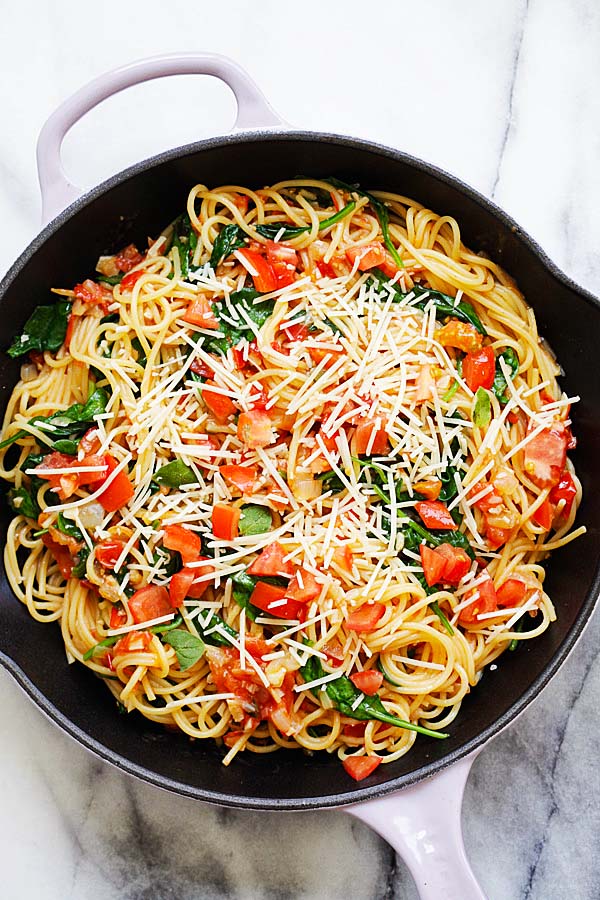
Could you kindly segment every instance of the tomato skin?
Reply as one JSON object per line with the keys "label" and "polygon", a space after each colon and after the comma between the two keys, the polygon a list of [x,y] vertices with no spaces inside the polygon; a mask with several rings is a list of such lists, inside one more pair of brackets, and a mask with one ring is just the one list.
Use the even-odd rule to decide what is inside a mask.
{"label": "tomato skin", "polygon": [[334,349],[330,347],[324,348],[313,346],[307,348],[312,361],[317,365],[324,360],[328,359],[324,368],[329,368],[337,361],[339,357],[345,353],[344,348]]}
{"label": "tomato skin", "polygon": [[323,260],[319,260],[316,264],[317,273],[320,278],[334,278],[338,277],[333,267],[330,262],[326,262]]}
{"label": "tomato skin", "polygon": [[225,503],[220,503],[213,506],[212,517],[212,521],[213,533],[216,538],[230,541],[235,539],[239,533],[239,523],[241,511],[237,508]]}
{"label": "tomato skin", "polygon": [[498,608],[497,601],[497,596],[492,579],[488,577],[487,579],[475,587],[468,595],[478,593],[478,596],[474,596],[473,602],[461,610],[458,620],[460,624],[480,624],[477,615],[494,611]]}
{"label": "tomato skin", "polygon": [[430,548],[424,544],[420,544],[419,548],[422,565],[426,582],[430,587],[440,583],[443,579],[446,567],[446,559],[434,549]]}
{"label": "tomato skin", "polygon": [[301,575],[302,587],[297,573],[292,578],[285,592],[286,598],[305,604],[315,599],[321,592],[321,587],[316,580],[313,574],[305,569],[301,569]]}
{"label": "tomato skin", "polygon": [[322,651],[325,653],[329,661],[340,665],[344,662],[345,658],[342,645],[336,640],[331,640],[322,647]]}
{"label": "tomato skin", "polygon": [[428,500],[437,500],[441,491],[442,483],[440,479],[434,477],[430,477],[425,480],[413,484],[414,491],[425,497]]}
{"label": "tomato skin", "polygon": [[[299,619],[303,613],[304,604],[286,597],[286,588],[259,581],[256,585],[250,597],[250,602],[262,610],[276,617],[286,619]],[[283,600],[287,601],[284,604],[279,602]]]}
{"label": "tomato skin", "polygon": [[81,450],[86,456],[98,454],[97,453],[100,448],[101,444],[98,430],[96,426],[87,430],[80,440],[78,446],[78,450]]}
{"label": "tomato skin", "polygon": [[122,553],[125,546],[125,542],[118,540],[112,540],[108,539],[102,541],[97,545],[96,550],[95,558],[104,568],[113,569]]}
{"label": "tomato skin", "polygon": [[170,602],[173,608],[178,608],[183,602],[188,595],[188,592],[194,580],[196,570],[184,568],[173,575],[170,580],[168,589]]}
{"label": "tomato skin", "polygon": [[447,543],[443,543],[436,548],[436,553],[444,557],[446,563],[443,578],[444,582],[456,587],[470,569],[472,563],[471,559],[464,549],[452,545]]}
{"label": "tomato skin", "polygon": [[338,567],[348,574],[351,574],[353,569],[353,554],[348,545],[343,546],[345,547],[335,549],[331,560],[334,561]]}
{"label": "tomato skin", "polygon": [[142,262],[144,257],[133,243],[131,243],[121,250],[114,258],[114,263],[121,272],[127,273],[135,266]]}
{"label": "tomato skin", "polygon": [[506,529],[500,528],[486,524],[485,535],[486,536],[488,545],[491,550],[495,550],[506,543],[509,539],[511,535],[511,529]]}
{"label": "tomato skin", "polygon": [[201,548],[201,540],[198,534],[183,526],[178,524],[166,525],[164,529],[163,544],[167,549],[179,552],[184,563],[192,562],[198,559]]}
{"label": "tomato skin", "polygon": [[61,499],[66,500],[82,485],[90,485],[94,492],[107,476],[108,468],[105,473],[95,472],[79,472],[75,471],[57,474],[45,472],[39,470],[65,469],[76,468],[80,466],[101,467],[107,467],[106,457],[90,455],[80,461],[74,457],[54,451],[44,457],[40,466],[36,467],[36,474],[41,478],[49,481],[52,489],[57,491]]}
{"label": "tomato skin", "polygon": [[495,372],[495,357],[493,349],[489,346],[486,346],[477,351],[468,353],[463,360],[462,367],[463,377],[471,391],[474,393],[480,388],[488,390],[492,388],[494,382]]}
{"label": "tomato skin", "polygon": [[366,695],[371,696],[375,695],[383,683],[383,674],[377,670],[369,669],[364,671],[358,672],[350,675],[350,679],[356,688]]}
{"label": "tomato skin", "polygon": [[220,465],[219,471],[223,478],[235,487],[243,494],[249,494],[253,493],[258,477],[256,466],[226,465]]}
{"label": "tomato skin", "polygon": [[145,274],[145,270],[138,270],[127,273],[123,278],[120,283],[120,290],[131,290],[140,277]]}
{"label": "tomato skin", "polygon": [[58,566],[62,576],[66,579],[70,579],[74,564],[71,555],[66,547],[57,543],[46,533],[41,536],[42,542],[51,552]]}
{"label": "tomato skin", "polygon": [[138,624],[167,615],[172,612],[172,608],[167,589],[164,587],[150,584],[137,590],[128,601],[129,608],[136,624]]}
{"label": "tomato skin", "polygon": [[343,726],[342,732],[344,735],[353,738],[363,738],[366,730],[367,722],[358,722],[354,724],[348,724]]}
{"label": "tomato skin", "polygon": [[71,349],[70,348],[70,344],[74,331],[74,327],[76,323],[76,317],[72,314],[70,314],[68,320],[67,328],[64,341],[64,345],[67,350]]}
{"label": "tomato skin", "polygon": [[85,281],[74,286],[73,290],[76,298],[84,303],[99,306],[106,314],[109,305],[113,299],[113,294],[111,289],[95,282],[90,279],[86,279]]}
{"label": "tomato skin", "polygon": [[503,608],[512,608],[520,605],[526,596],[527,590],[527,586],[522,580],[515,578],[508,578],[500,587],[496,592],[497,606]]}
{"label": "tomato skin", "polygon": [[367,603],[350,614],[346,621],[346,629],[358,632],[370,632],[376,630],[379,621],[385,613],[385,605],[381,603]]}
{"label": "tomato skin", "polygon": [[[378,419],[374,420],[366,419],[361,421],[357,424],[354,436],[354,443],[356,454],[361,455],[365,454],[369,451],[369,455],[381,455],[386,454],[389,448],[389,443],[388,436],[385,430],[381,427]],[[373,441],[371,439],[374,432]]]}
{"label": "tomato skin", "polygon": [[115,605],[111,609],[109,628],[114,629],[118,628],[124,625],[127,621],[127,617],[124,611],[119,609]]}
{"label": "tomato skin", "polygon": [[551,530],[554,513],[554,509],[552,504],[547,497],[542,504],[535,511],[532,516],[533,521],[547,531]]}
{"label": "tomato skin", "polygon": [[281,330],[285,336],[289,341],[304,341],[309,335],[309,328],[303,323],[296,323],[294,324],[282,326]]}
{"label": "tomato skin", "polygon": [[271,443],[273,436],[271,419],[268,414],[263,410],[257,409],[247,412],[241,413],[238,420],[237,433],[240,440],[249,448],[254,449],[265,447]]}
{"label": "tomato skin", "polygon": [[224,424],[229,418],[237,412],[237,409],[230,397],[223,394],[219,391],[211,390],[211,387],[218,387],[214,381],[209,380],[202,386],[201,391],[202,398],[206,406],[213,416],[220,424]]}
{"label": "tomato skin", "polygon": [[212,305],[208,299],[203,296],[199,296],[191,301],[182,317],[184,321],[206,329],[219,329],[219,321],[216,317],[213,311]]}
{"label": "tomato skin", "polygon": [[386,263],[386,252],[384,246],[378,242],[374,242],[369,244],[348,248],[345,252],[347,259],[353,267],[355,263],[358,259],[357,266],[358,270],[365,271],[375,267],[381,267],[381,265]]}
{"label": "tomato skin", "polygon": [[279,243],[269,240],[266,244],[267,259],[273,270],[277,281],[277,287],[281,288],[293,283],[296,279],[296,271],[298,263],[298,256],[295,250],[285,243]]}
{"label": "tomato skin", "polygon": [[455,531],[458,527],[452,518],[445,504],[438,500],[432,501],[420,501],[415,504],[415,508],[426,527],[439,530],[448,530]]}
{"label": "tomato skin", "polygon": [[[115,512],[124,506],[134,496],[134,489],[125,471],[121,470],[108,486],[99,494],[97,499],[107,512]],[[93,489],[97,490],[99,486],[105,482],[118,465],[117,461],[112,456],[107,454],[103,457],[104,461],[107,466],[107,472],[100,480],[92,485]]]}
{"label": "tomato skin", "polygon": [[348,756],[342,762],[344,769],[355,781],[360,781],[369,776],[382,762],[382,758],[377,755],[372,755],[368,756]]}
{"label": "tomato skin", "polygon": [[561,517],[568,518],[570,514],[577,493],[577,489],[571,473],[565,469],[560,477],[560,479],[550,492],[549,497],[550,501],[554,504],[558,504],[560,500],[564,500],[565,504],[562,510]]}
{"label": "tomato skin", "polygon": [[450,346],[468,353],[475,352],[481,348],[483,339],[483,335],[471,324],[453,318],[436,333],[436,339],[444,346]]}
{"label": "tomato skin", "polygon": [[[210,583],[209,581],[202,581],[197,583],[194,583],[189,587],[187,596],[193,599],[200,599],[204,594]],[[205,575],[208,573],[214,573],[215,571],[214,566],[204,566],[200,567],[194,567],[192,571],[194,572],[194,578],[198,578],[201,575]],[[206,561],[210,557],[198,556],[196,561]]]}
{"label": "tomato skin", "polygon": [[127,653],[144,652],[148,649],[152,639],[151,633],[144,631],[131,631],[121,638],[114,647],[113,652],[113,658],[118,655]]}
{"label": "tomato skin", "polygon": [[265,547],[260,554],[247,569],[248,574],[258,576],[268,576],[272,577],[276,576],[289,577],[293,575],[294,571],[293,567],[290,561],[283,561],[287,551],[277,542],[273,542]]}
{"label": "tomato skin", "polygon": [[549,428],[545,428],[529,441],[525,448],[523,468],[532,481],[541,488],[552,487],[558,484],[565,467],[566,460],[567,438],[566,429],[562,423],[556,423]]}
{"label": "tomato skin", "polygon": [[260,252],[250,249],[245,248],[235,250],[234,255],[248,271],[252,277],[255,289],[260,292],[269,293],[277,289],[278,283],[276,274],[271,264],[262,256]]}

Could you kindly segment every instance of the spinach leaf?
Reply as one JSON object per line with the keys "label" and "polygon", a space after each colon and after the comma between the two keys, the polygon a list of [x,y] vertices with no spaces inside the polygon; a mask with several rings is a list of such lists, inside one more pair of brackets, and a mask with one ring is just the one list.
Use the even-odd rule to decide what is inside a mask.
{"label": "spinach leaf", "polygon": [[183,485],[194,484],[197,482],[197,477],[192,469],[180,460],[175,460],[159,469],[152,478],[153,482],[159,485],[165,485],[171,488],[178,488]]}
{"label": "spinach leaf", "polygon": [[[273,240],[281,234],[280,240],[288,240],[310,231],[310,226],[287,226],[280,222],[277,222],[264,225],[257,225],[255,229],[261,236]],[[318,230],[322,231],[332,226],[346,217],[356,208],[356,201],[351,201],[343,207],[343,208],[319,223]]]}
{"label": "spinach leaf", "polygon": [[37,490],[33,490],[29,491],[23,484],[22,487],[11,489],[8,494],[8,502],[15,513],[23,515],[29,518],[37,520],[40,513],[40,508],[37,502]]}
{"label": "spinach leaf", "polygon": [[381,201],[376,198],[370,193],[361,189],[358,184],[354,185],[350,185],[334,177],[329,177],[322,180],[350,193],[355,193],[367,197],[379,221],[385,245],[398,267],[404,268],[404,264],[396,248],[391,239],[389,231],[389,211],[386,205]]}
{"label": "spinach leaf", "polygon": [[445,503],[449,502],[458,494],[458,487],[454,476],[457,470],[454,466],[447,466],[440,474],[440,480],[442,481],[442,485],[438,499]]}
{"label": "spinach leaf", "polygon": [[457,391],[459,387],[459,382],[455,379],[450,388],[446,392],[441,398],[443,402],[449,402],[453,397]]}
{"label": "spinach leaf", "polygon": [[132,349],[134,349],[137,354],[137,362],[141,367],[145,368],[147,363],[147,358],[145,352],[141,343],[138,337],[135,337],[131,342]]}
{"label": "spinach leaf", "polygon": [[86,574],[87,562],[90,552],[89,547],[84,543],[78,552],[77,557],[77,562],[72,571],[72,575],[81,579],[85,578]]}
{"label": "spinach leaf", "polygon": [[[48,436],[48,443],[58,440],[71,440],[82,436],[94,420],[94,416],[105,412],[109,394],[103,389],[95,389],[90,396],[85,404],[74,404],[66,410],[57,412],[46,417],[42,416],[36,416],[29,420],[29,424],[35,425]],[[28,432],[21,430],[11,437],[0,443],[0,449],[9,446],[17,440],[26,436]],[[44,429],[44,424],[48,424],[50,428]]]}
{"label": "spinach leaf", "polygon": [[125,273],[121,272],[119,274],[110,276],[102,274],[98,274],[95,279],[99,282],[110,286],[114,286],[120,283]]}
{"label": "spinach leaf", "polygon": [[221,633],[212,630],[217,624],[221,630],[236,640],[238,633],[213,611],[204,627],[198,618],[195,620],[195,624],[205,643],[214,646],[231,646],[231,642]]}
{"label": "spinach leaf", "polygon": [[487,426],[491,419],[491,406],[490,397],[488,391],[481,387],[479,387],[476,394],[473,412],[473,421],[474,425],[481,428]]}
{"label": "spinach leaf", "polygon": [[[244,317],[237,310],[241,308],[252,323],[260,329],[273,313],[276,300],[267,300],[255,305],[252,301],[264,295],[252,288],[247,287],[230,294],[228,305],[221,301],[213,304],[213,312],[219,320],[219,333],[223,336],[205,337],[203,347],[209,352],[225,354],[229,347],[235,347],[245,337],[253,338],[253,330]],[[230,308],[234,309],[233,315]]]}
{"label": "spinach leaf", "polygon": [[184,213],[176,219],[173,225],[173,236],[172,247],[176,249],[179,257],[181,278],[186,279],[189,274],[191,259],[197,244],[197,235],[192,226],[188,214]]}
{"label": "spinach leaf", "polygon": [[255,535],[268,532],[272,526],[272,515],[269,509],[263,506],[252,504],[247,504],[242,507],[239,523],[239,531],[241,535]]}
{"label": "spinach leaf", "polygon": [[232,585],[232,595],[234,600],[241,608],[245,609],[248,617],[254,622],[258,616],[263,614],[261,610],[256,607],[250,602],[250,598],[258,581],[259,580],[249,575],[245,572],[238,572],[231,577]]}
{"label": "spinach leaf", "polygon": [[[117,643],[123,635],[111,635],[90,648],[82,658],[86,661],[103,648],[110,647]],[[182,616],[178,614],[172,622],[155,625],[149,629],[150,633],[160,635],[168,632],[181,626],[183,621]]]}
{"label": "spinach leaf", "polygon": [[205,645],[202,639],[184,629],[175,629],[169,631],[163,642],[169,644],[175,651],[180,666],[180,670],[183,671],[191,667],[204,655],[205,649]]}
{"label": "spinach leaf", "polygon": [[511,380],[514,380],[519,367],[519,358],[513,348],[508,348],[501,352],[496,359],[495,375],[492,390],[501,403],[504,405],[508,402],[509,398],[506,379],[501,367],[500,362],[503,358],[510,371]]}
{"label": "spinach leaf", "polygon": [[61,512],[59,512],[56,524],[58,530],[79,543],[84,543],[84,538],[80,529],[70,520],[65,518]]}
{"label": "spinach leaf", "polygon": [[244,231],[237,224],[231,224],[223,227],[215,240],[210,259],[210,265],[213,270],[236,249],[243,246],[246,235]]}
{"label": "spinach leaf", "polygon": [[442,611],[437,602],[429,603],[429,605],[432,611],[437,615],[448,634],[452,637],[455,633],[453,627],[448,619]]}
{"label": "spinach leaf", "polygon": [[53,449],[57,451],[67,455],[76,456],[78,452],[78,442],[71,440],[65,440],[58,440],[53,443]]}
{"label": "spinach leaf", "polygon": [[122,635],[113,635],[104,639],[96,644],[83,655],[83,660],[87,661],[103,649],[112,647],[117,643],[121,636]]}
{"label": "spinach leaf", "polygon": [[14,339],[8,351],[8,355],[14,358],[22,355],[30,351],[56,351],[61,347],[65,339],[70,311],[72,305],[70,301],[61,299],[51,305],[37,307],[27,321],[22,334]]}

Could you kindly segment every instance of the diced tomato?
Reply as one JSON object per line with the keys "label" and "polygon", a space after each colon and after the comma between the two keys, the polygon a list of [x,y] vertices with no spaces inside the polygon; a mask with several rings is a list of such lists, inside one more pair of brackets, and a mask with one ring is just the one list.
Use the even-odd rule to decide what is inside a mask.
{"label": "diced tomato", "polygon": [[279,243],[269,240],[266,245],[267,259],[271,266],[275,274],[277,281],[277,287],[282,288],[294,282],[296,278],[296,270],[298,263],[298,256],[294,248],[284,243]]}
{"label": "diced tomato", "polygon": [[69,350],[71,340],[73,335],[74,327],[76,323],[77,317],[70,313],[68,320],[67,328],[64,341],[64,345],[67,350]]}
{"label": "diced tomato", "polygon": [[238,420],[237,433],[239,439],[248,447],[253,449],[265,447],[271,443],[273,439],[272,424],[268,413],[263,410],[257,409],[241,413]]}
{"label": "diced tomato", "polygon": [[344,348],[340,346],[339,350],[330,346],[324,347],[311,346],[307,348],[312,361],[317,365],[324,360],[327,360],[325,368],[331,367],[345,352]]}
{"label": "diced tomato", "polygon": [[[172,607],[177,608],[181,605],[187,596],[195,578],[198,570],[185,567],[172,576],[169,583],[169,597]],[[204,582],[203,587],[208,587],[208,583]]]}
{"label": "diced tomato", "polygon": [[381,603],[367,603],[350,614],[346,621],[346,629],[358,632],[370,632],[375,630],[379,621],[385,613],[385,605]]}
{"label": "diced tomato", "polygon": [[254,490],[257,480],[257,470],[255,466],[225,465],[221,465],[218,470],[224,479],[244,494],[251,494]]}
{"label": "diced tomato", "polygon": [[98,306],[106,313],[108,310],[108,305],[112,302],[113,298],[112,289],[104,286],[95,282],[90,279],[87,279],[82,283],[75,285],[73,289],[76,299],[81,301],[86,304]]}
{"label": "diced tomato", "polygon": [[[187,596],[193,599],[200,599],[204,594],[210,583],[209,581],[198,581],[190,586]],[[216,569],[212,566],[204,566],[200,567],[194,567],[193,570],[197,580],[201,575],[205,575],[209,573],[213,574]],[[207,561],[210,557],[199,556],[196,561]]]}
{"label": "diced tomato", "polygon": [[[565,466],[567,441],[566,431],[563,423],[557,423],[548,428],[545,428],[529,441],[524,450],[524,470],[533,482],[541,488],[550,487],[558,484]],[[533,430],[530,423],[529,431]]]}
{"label": "diced tomato", "polygon": [[[134,488],[129,479],[126,471],[122,469],[102,491],[98,496],[98,500],[106,512],[114,512],[123,507],[134,496]],[[103,458],[107,468],[106,474],[92,484],[92,486],[95,491],[105,482],[118,466],[118,462],[112,456],[107,454]]]}
{"label": "diced tomato", "polygon": [[475,392],[480,388],[490,390],[494,382],[495,372],[495,355],[492,347],[486,346],[477,351],[468,353],[463,360],[462,367],[462,371],[463,377],[471,391]]}
{"label": "diced tomato", "polygon": [[218,390],[210,389],[213,387],[217,387],[214,381],[208,381],[201,389],[202,398],[206,406],[217,421],[222,424],[238,411],[230,397],[223,394]]}
{"label": "diced tomato", "polygon": [[420,554],[425,580],[430,587],[440,583],[446,567],[446,561],[444,557],[437,553],[435,549],[432,549],[422,543],[419,547]]}
{"label": "diced tomato", "polygon": [[496,593],[492,579],[488,578],[474,588],[473,591],[468,592],[467,597],[473,596],[473,601],[467,606],[462,609],[459,615],[459,622],[462,624],[480,624],[477,615],[497,610],[497,598]]}
{"label": "diced tomato", "polygon": [[150,584],[137,590],[128,601],[129,608],[135,622],[139,624],[147,621],[167,615],[172,612],[172,608],[169,598],[169,593],[165,587]]}
{"label": "diced tomato", "polygon": [[341,569],[350,574],[352,573],[353,565],[353,554],[348,545],[335,549],[331,560]]}
{"label": "diced tomato", "polygon": [[98,450],[100,449],[101,443],[97,426],[87,430],[80,440],[78,446],[78,450],[81,450],[85,456],[93,455],[97,454]]}
{"label": "diced tomato", "polygon": [[234,730],[226,733],[223,737],[223,742],[228,748],[232,748],[238,741],[242,737],[247,733],[242,730]]}
{"label": "diced tomato", "polygon": [[211,302],[205,296],[199,296],[191,301],[182,317],[184,321],[202,328],[209,329],[219,329],[219,322],[214,313]]}
{"label": "diced tomato", "polygon": [[294,323],[296,324],[282,326],[282,330],[284,334],[289,341],[304,341],[310,334],[308,326],[303,323]]}
{"label": "diced tomato", "polygon": [[247,571],[249,575],[274,577],[276,576],[289,577],[293,575],[294,570],[291,562],[284,559],[286,552],[282,546],[277,542],[273,542],[265,547],[260,554],[248,568]]}
{"label": "diced tomato", "polygon": [[277,276],[271,264],[257,251],[250,249],[245,248],[235,250],[234,254],[250,274],[253,280],[254,286],[257,291],[269,293],[277,289],[278,285],[278,281]]}
{"label": "diced tomato", "polygon": [[415,508],[427,528],[442,530],[457,530],[458,527],[452,518],[445,504],[438,500],[432,501],[420,501],[415,504]]}
{"label": "diced tomato", "polygon": [[479,350],[482,346],[483,336],[472,324],[466,323],[454,318],[452,318],[449,322],[436,333],[436,339],[444,346],[450,346],[469,353]]}
{"label": "diced tomato", "polygon": [[486,523],[485,530],[485,535],[487,539],[487,544],[491,550],[495,550],[506,543],[510,537],[513,530],[501,528]]}
{"label": "diced tomato", "polygon": [[252,656],[260,658],[265,655],[273,652],[273,646],[268,644],[265,640],[257,636],[246,634],[245,641],[245,648]]}
{"label": "diced tomato", "polygon": [[386,454],[389,448],[389,442],[387,433],[382,427],[379,419],[372,420],[368,419],[364,419],[356,426],[356,430],[354,436],[354,447],[357,455],[381,455]]}
{"label": "diced tomato", "polygon": [[70,553],[66,547],[57,543],[46,533],[41,536],[42,542],[49,549],[57,564],[62,576],[66,579],[70,579],[74,563]]}
{"label": "diced tomato", "polygon": [[470,569],[472,561],[464,549],[447,543],[443,543],[436,548],[436,553],[444,557],[446,565],[443,575],[443,581],[451,585],[457,585]]}
{"label": "diced tomato", "polygon": [[538,525],[542,527],[545,531],[549,531],[552,525],[554,514],[554,509],[552,504],[547,497],[542,504],[536,509],[532,516],[533,521]]}
{"label": "diced tomato", "polygon": [[316,264],[316,268],[318,271],[318,276],[322,278],[336,278],[337,276],[336,272],[330,262],[326,262],[321,259]]}
{"label": "diced tomato", "polygon": [[441,491],[442,483],[440,479],[432,477],[413,484],[413,490],[429,500],[437,500]]}
{"label": "diced tomato", "polygon": [[241,514],[240,509],[225,503],[219,503],[214,506],[212,512],[212,521],[213,533],[216,538],[230,541],[235,539],[239,533],[239,522]]}
{"label": "diced tomato", "polygon": [[129,653],[144,652],[148,649],[152,639],[152,634],[146,631],[131,631],[118,641],[113,650],[113,658],[118,655]]}
{"label": "diced tomato", "polygon": [[353,738],[363,738],[366,730],[367,722],[363,721],[364,722],[357,722],[353,724],[348,724],[343,726],[342,733],[346,736]]}
{"label": "diced tomato", "polygon": [[293,576],[285,592],[285,596],[289,599],[305,604],[315,599],[321,592],[321,587],[316,580],[312,573],[303,568]]}
{"label": "diced tomato", "polygon": [[118,253],[114,258],[115,264],[120,271],[127,274],[132,268],[142,262],[144,257],[133,243],[131,243]]}
{"label": "diced tomato", "polygon": [[125,541],[107,539],[102,541],[97,545],[96,550],[95,558],[104,568],[113,569],[122,553],[125,546]]}
{"label": "diced tomato", "polygon": [[163,544],[167,549],[179,552],[184,563],[192,562],[198,559],[201,548],[201,539],[197,533],[179,524],[173,524],[171,525],[166,525],[164,529]]}
{"label": "diced tomato", "polygon": [[522,580],[515,578],[508,578],[500,587],[496,592],[497,606],[503,608],[511,608],[519,606],[525,598],[527,591],[527,586]]}
{"label": "diced tomato", "polygon": [[366,271],[375,267],[379,267],[386,262],[386,254],[385,247],[377,242],[349,248],[345,251],[348,260],[353,266],[357,260],[357,268],[361,271]]}
{"label": "diced tomato", "polygon": [[194,358],[190,366],[190,370],[194,373],[208,379],[214,377],[214,367],[210,365],[206,362],[197,358]]}
{"label": "diced tomato", "polygon": [[250,597],[250,602],[262,610],[269,613],[274,616],[285,619],[299,619],[301,612],[303,615],[304,604],[292,599],[286,597],[286,588],[259,581],[256,585]]}
{"label": "diced tomato", "polygon": [[[67,500],[81,485],[91,485],[94,491],[96,489],[99,476],[106,477],[105,473],[100,472],[101,468],[107,466],[105,456],[86,456],[81,462],[75,457],[55,451],[44,457],[41,464],[35,470],[38,477],[49,481],[53,490],[57,491],[62,500]],[[96,469],[99,471],[86,472],[76,471],[82,467]],[[56,469],[68,471],[53,474],[47,471]],[[72,473],[67,470],[75,469]]]}
{"label": "diced tomato", "polygon": [[382,762],[382,758],[377,755],[371,755],[369,756],[347,756],[342,762],[344,769],[354,780],[359,781],[364,779],[370,775]]}
{"label": "diced tomato", "polygon": [[138,270],[129,272],[128,274],[124,275],[120,283],[120,287],[121,291],[126,290],[131,290],[140,277],[145,274],[145,269],[140,269]]}
{"label": "diced tomato", "polygon": [[381,686],[383,681],[383,674],[376,670],[371,669],[359,672],[350,675],[350,679],[357,689],[369,696],[375,695]]}
{"label": "diced tomato", "polygon": [[118,628],[125,624],[127,620],[127,616],[124,611],[120,609],[116,606],[112,606],[111,610],[109,627],[112,629]]}
{"label": "diced tomato", "polygon": [[326,654],[328,660],[337,664],[340,665],[345,661],[345,657],[342,646],[336,639],[328,642],[322,647],[322,651]]}
{"label": "diced tomato", "polygon": [[558,483],[551,490],[549,496],[550,501],[556,505],[563,499],[565,503],[560,515],[566,519],[570,515],[574,500],[577,494],[577,489],[572,476],[569,471],[565,470],[562,474]]}
{"label": "diced tomato", "polygon": [[249,206],[249,197],[244,194],[236,194],[231,197],[231,199],[234,204],[240,211],[244,216],[247,211]]}
{"label": "diced tomato", "polygon": [[431,373],[431,364],[420,365],[416,383],[415,401],[418,403],[426,401],[431,399],[433,395],[434,380]]}

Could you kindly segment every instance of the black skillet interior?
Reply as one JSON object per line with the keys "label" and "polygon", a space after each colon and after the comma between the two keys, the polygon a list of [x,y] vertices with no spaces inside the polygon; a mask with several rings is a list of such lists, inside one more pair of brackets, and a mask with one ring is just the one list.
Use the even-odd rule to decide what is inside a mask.
{"label": "black skillet interior", "polygon": [[[235,136],[182,148],[130,169],[87,195],[44,232],[14,266],[0,287],[4,323],[1,343],[4,349],[36,304],[47,300],[49,286],[70,286],[93,272],[98,255],[116,250],[131,240],[143,244],[147,235],[155,235],[184,208],[187,192],[194,183],[261,185],[298,175],[324,176],[329,174],[373,188],[399,192],[459,220],[465,241],[477,251],[485,251],[515,277],[536,312],[540,330],[557,353],[566,373],[563,383],[566,392],[582,396],[574,415],[579,446],[573,456],[585,490],[579,520],[587,525],[589,534],[557,553],[548,566],[547,586],[557,608],[558,621],[540,638],[501,658],[495,672],[488,672],[465,702],[446,742],[419,737],[412,751],[400,761],[379,768],[359,789],[345,774],[336,758],[285,752],[258,757],[242,753],[228,769],[222,766],[218,748],[168,734],[135,715],[119,715],[105,686],[80,665],[67,665],[58,626],[35,623],[10,591],[3,571],[0,589],[0,657],[33,699],[52,718],[79,741],[118,766],[164,788],[226,805],[289,808],[335,806],[396,789],[430,774],[470,751],[507,724],[540,690],[564,658],[589,617],[595,597],[600,546],[600,480],[595,475],[600,454],[600,368],[595,364],[600,334],[600,305],[556,271],[512,221],[468,188],[438,170],[390,149],[334,136],[290,133]],[[3,409],[18,375],[19,365],[2,354],[0,361],[0,386]],[[1,514],[2,542],[10,514],[4,501]]]}

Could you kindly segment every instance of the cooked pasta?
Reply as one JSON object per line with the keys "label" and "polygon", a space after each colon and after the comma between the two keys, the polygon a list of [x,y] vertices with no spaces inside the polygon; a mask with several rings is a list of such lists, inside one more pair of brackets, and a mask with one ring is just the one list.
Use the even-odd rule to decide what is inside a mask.
{"label": "cooked pasta", "polygon": [[259,190],[234,185],[190,190],[186,211],[141,253],[133,245],[98,261],[96,275],[71,289],[53,289],[54,302],[36,310],[8,352],[26,359],[6,410],[0,466],[14,512],[5,549],[5,567],[14,592],[36,621],[60,623],[68,661],[82,663],[103,680],[121,706],[197,739],[216,739],[227,764],[242,750],[266,754],[281,747],[337,753],[351,777],[359,778],[407,753],[415,741],[446,737],[466,695],[499,654],[543,633],[556,617],[544,585],[544,557],[585,531],[572,528],[582,490],[566,451],[574,446],[569,417],[572,402],[558,387],[559,366],[538,335],[533,312],[510,277],[491,260],[463,246],[458,223],[397,194],[367,191],[335,180],[293,179]]}

